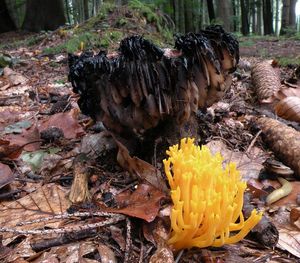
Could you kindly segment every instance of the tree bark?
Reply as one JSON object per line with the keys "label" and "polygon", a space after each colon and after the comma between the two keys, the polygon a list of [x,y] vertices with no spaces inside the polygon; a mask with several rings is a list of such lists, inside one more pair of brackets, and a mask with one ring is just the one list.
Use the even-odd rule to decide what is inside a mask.
{"label": "tree bark", "polygon": [[289,17],[290,8],[290,4],[291,0],[284,0],[282,1],[283,3],[282,9],[281,26],[280,35],[282,35],[286,34],[286,31],[289,25],[289,21],[290,15]]}
{"label": "tree bark", "polygon": [[241,22],[242,20],[241,31],[244,36],[249,35],[249,22],[248,18],[249,12],[249,4],[248,0],[242,0],[240,1],[241,5]]}
{"label": "tree bark", "polygon": [[68,23],[71,24],[70,13],[70,9],[68,0],[65,0],[65,8],[67,20]]}
{"label": "tree bark", "polygon": [[185,5],[184,4],[184,0],[179,0],[179,31],[184,34],[185,32],[185,14],[184,9]]}
{"label": "tree bark", "polygon": [[84,0],[83,2],[84,16],[84,20],[88,20],[89,18],[89,11],[88,4],[88,0]]}
{"label": "tree bark", "polygon": [[0,33],[16,30],[16,28],[15,24],[10,15],[6,4],[5,0],[0,0],[0,13],[1,11],[0,18]]}
{"label": "tree bark", "polygon": [[212,23],[215,19],[216,18],[215,15],[214,9],[213,0],[207,0],[207,6],[209,17],[210,23]]}
{"label": "tree bark", "polygon": [[263,0],[263,15],[264,31],[264,35],[270,35],[274,33],[273,28],[273,14],[272,9],[271,0]]}
{"label": "tree bark", "polygon": [[260,35],[262,35],[262,7],[261,2],[256,2],[257,10],[257,27],[256,32]]}
{"label": "tree bark", "polygon": [[276,0],[276,6],[275,13],[276,11],[275,16],[275,34],[278,35],[279,31],[278,33],[279,29],[278,31],[279,16],[279,0]]}
{"label": "tree bark", "polygon": [[218,0],[216,1],[217,5],[217,19],[221,21],[221,23],[226,31],[232,31],[233,29],[232,17],[233,11],[232,13],[232,8],[231,1],[227,0]]}
{"label": "tree bark", "polygon": [[42,30],[55,30],[60,26],[65,24],[66,20],[65,19],[64,8],[62,0],[42,0],[44,1],[36,0],[27,0],[26,5],[26,10],[24,22],[22,28],[29,31],[38,32]]}
{"label": "tree bark", "polygon": [[194,31],[193,24],[194,19],[195,19],[193,15],[193,5],[192,0],[185,0],[185,6],[184,10],[185,14],[185,32],[190,32]]}

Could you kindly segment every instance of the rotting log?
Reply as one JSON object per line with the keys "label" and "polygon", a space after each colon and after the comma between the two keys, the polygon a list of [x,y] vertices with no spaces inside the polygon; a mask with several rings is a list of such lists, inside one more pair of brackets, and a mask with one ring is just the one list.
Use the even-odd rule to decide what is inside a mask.
{"label": "rotting log", "polygon": [[263,138],[270,148],[275,154],[278,159],[288,166],[294,170],[295,176],[300,177],[300,132],[274,119],[266,117],[261,117],[256,120],[256,122],[263,133]]}
{"label": "rotting log", "polygon": [[274,93],[280,89],[281,85],[279,74],[272,66],[269,61],[265,61],[254,64],[251,71],[253,85],[254,87],[259,101],[262,101],[267,99],[271,97]]}

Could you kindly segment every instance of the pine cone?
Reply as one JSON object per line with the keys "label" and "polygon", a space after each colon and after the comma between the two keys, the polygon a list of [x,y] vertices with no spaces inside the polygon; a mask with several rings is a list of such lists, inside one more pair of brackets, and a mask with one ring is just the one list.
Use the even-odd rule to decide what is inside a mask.
{"label": "pine cone", "polygon": [[278,158],[280,160],[293,169],[296,176],[300,177],[300,133],[294,129],[276,120],[269,118],[265,117],[261,117],[256,121],[258,125],[261,129],[264,135],[264,140],[266,141],[270,148],[275,154]]}

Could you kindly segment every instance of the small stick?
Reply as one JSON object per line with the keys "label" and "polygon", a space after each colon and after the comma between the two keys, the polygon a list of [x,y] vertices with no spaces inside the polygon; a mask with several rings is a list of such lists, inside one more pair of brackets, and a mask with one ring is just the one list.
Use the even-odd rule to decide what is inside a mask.
{"label": "small stick", "polygon": [[262,130],[258,131],[258,132],[253,139],[249,145],[246,151],[245,152],[246,154],[250,153],[250,152],[258,138],[262,132]]}
{"label": "small stick", "polygon": [[89,230],[95,228],[104,226],[116,223],[120,221],[125,220],[125,216],[121,215],[116,216],[101,222],[91,224],[87,224],[80,226],[76,226],[68,228],[51,229],[41,230],[20,230],[12,228],[2,227],[0,227],[0,232],[10,232],[10,233],[27,235],[34,234],[46,235],[53,234],[62,234],[74,232],[78,231]]}
{"label": "small stick", "polygon": [[76,212],[74,213],[65,213],[52,216],[51,217],[41,218],[29,221],[21,222],[17,224],[17,226],[21,226],[31,224],[49,221],[57,219],[66,219],[74,217],[89,217],[94,216],[101,217],[105,216],[108,217],[119,216],[120,214],[105,212]]}
{"label": "small stick", "polygon": [[131,235],[131,223],[129,218],[126,218],[126,243],[125,250],[124,263],[128,263],[129,262],[129,258],[130,250],[132,244]]}

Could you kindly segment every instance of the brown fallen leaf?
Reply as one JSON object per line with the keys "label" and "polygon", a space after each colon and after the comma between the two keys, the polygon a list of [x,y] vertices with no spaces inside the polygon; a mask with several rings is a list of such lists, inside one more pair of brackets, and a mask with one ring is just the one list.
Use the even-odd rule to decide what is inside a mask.
{"label": "brown fallen leaf", "polygon": [[38,129],[37,126],[32,126],[32,127],[26,130],[25,130],[20,134],[8,134],[3,138],[8,141],[9,141],[11,145],[25,146],[22,148],[26,151],[35,151],[40,149],[41,142],[40,138],[40,134]]}
{"label": "brown fallen leaf", "polygon": [[117,263],[117,260],[114,253],[112,249],[111,249],[107,246],[103,244],[99,244],[97,247],[98,252],[101,258],[101,262],[104,263]]}
{"label": "brown fallen leaf", "polygon": [[28,80],[28,79],[19,73],[14,71],[8,67],[5,67],[3,72],[5,77],[7,77],[9,81],[12,86],[16,86],[17,85],[26,83]]}
{"label": "brown fallen leaf", "polygon": [[291,121],[295,121],[299,123],[300,123],[300,97],[290,96],[292,97],[287,97],[280,101],[275,107],[275,111],[278,116],[287,120]]}
{"label": "brown fallen leaf", "polygon": [[0,162],[0,188],[1,188],[11,183],[14,179],[14,177],[12,172],[9,166]]}
{"label": "brown fallen leaf", "polygon": [[292,208],[290,212],[290,219],[291,223],[295,226],[300,230],[300,208],[298,207],[294,208]]}
{"label": "brown fallen leaf", "polygon": [[211,140],[207,145],[213,154],[220,152],[226,162],[235,162],[244,180],[248,180],[252,178],[256,179],[264,166],[262,165],[269,156],[262,150],[257,147],[252,147],[250,152],[247,154],[242,152],[234,151],[229,150],[224,142],[220,140]]}
{"label": "brown fallen leaf", "polygon": [[13,160],[18,158],[19,157],[23,150],[24,145],[21,146],[17,145],[11,145],[9,141],[4,140],[0,139],[0,159],[11,159]]}
{"label": "brown fallen leaf", "polygon": [[131,174],[136,176],[141,181],[145,180],[146,181],[157,188],[165,192],[169,191],[167,186],[166,185],[166,181],[162,176],[160,171],[152,165],[151,164],[140,159],[136,157],[131,157],[127,148],[113,136],[115,140],[119,150],[118,149],[117,160],[121,167],[130,172]]}
{"label": "brown fallen leaf", "polygon": [[156,217],[161,207],[160,202],[162,199],[166,198],[166,195],[153,186],[145,183],[137,186],[137,189],[132,193],[127,191],[120,194],[115,197],[115,199],[118,203],[119,209],[110,208],[109,211],[123,214],[139,218],[149,222],[153,221]]}
{"label": "brown fallen leaf", "polygon": [[300,232],[292,230],[282,228],[280,229],[279,230],[279,239],[277,245],[278,248],[285,250],[297,257],[300,258]]}
{"label": "brown fallen leaf", "polygon": [[41,132],[51,127],[55,127],[59,128],[63,131],[65,138],[70,139],[78,138],[84,134],[84,130],[83,129],[78,122],[77,117],[78,111],[75,109],[70,110],[72,111],[62,113],[58,113],[51,116],[48,120],[44,120],[38,128],[40,132]]}
{"label": "brown fallen leaf", "polygon": [[[26,221],[28,221],[40,218],[47,217],[50,215],[60,214],[66,211],[70,204],[66,198],[67,189],[66,189],[55,184],[46,184],[35,191],[20,199],[4,204],[0,204],[0,226],[4,226],[8,228],[23,229],[21,230],[35,229],[47,226],[55,228],[59,226],[60,222],[55,222],[51,221],[34,223],[22,226],[17,226],[17,224]],[[6,238],[13,235],[9,233],[5,233],[2,235]]]}

